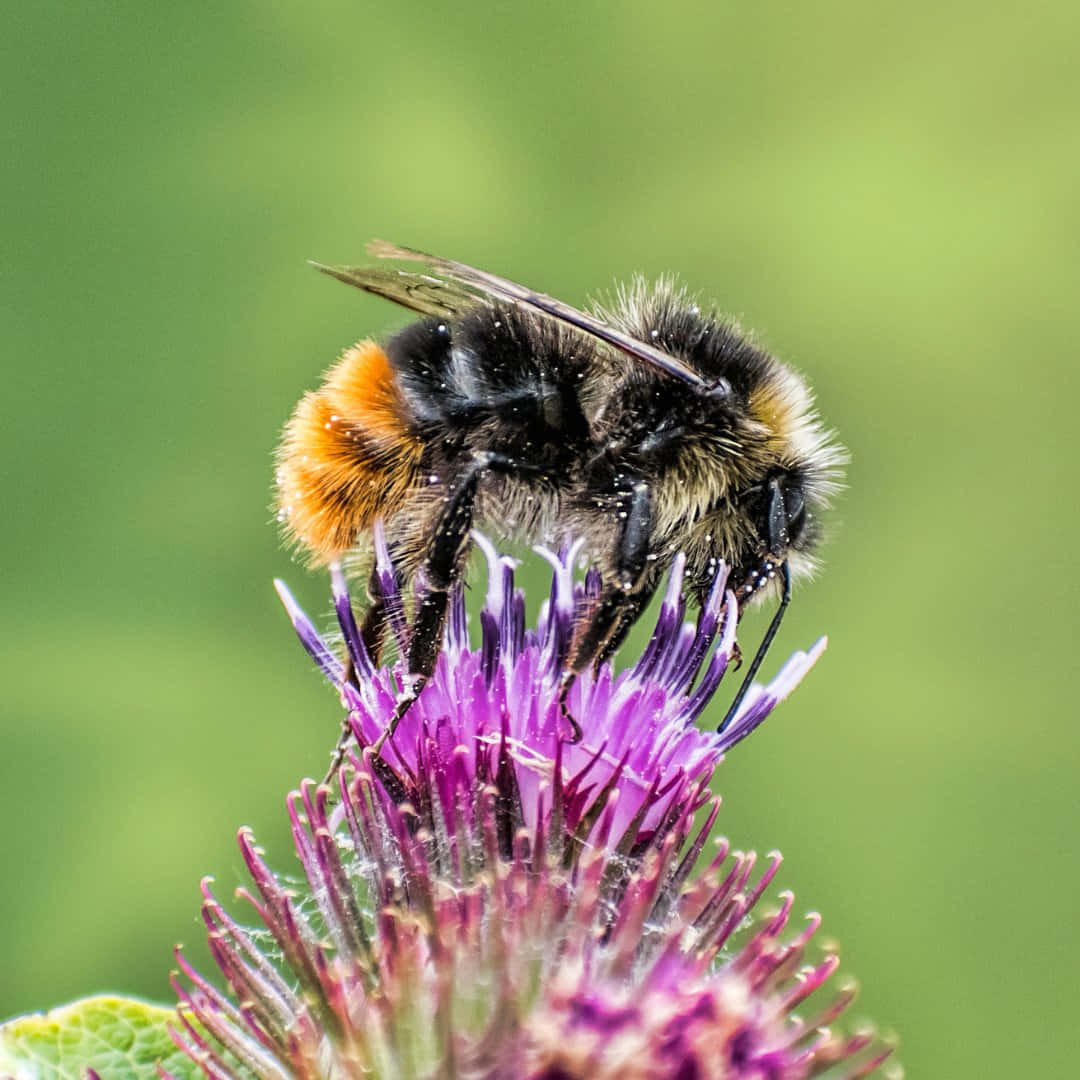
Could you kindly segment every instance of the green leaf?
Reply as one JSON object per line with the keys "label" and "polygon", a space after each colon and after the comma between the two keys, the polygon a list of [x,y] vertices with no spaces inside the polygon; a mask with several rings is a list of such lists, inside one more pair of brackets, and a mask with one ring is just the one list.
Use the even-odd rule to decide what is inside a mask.
{"label": "green leaf", "polygon": [[129,1078],[155,1078],[157,1063],[180,1080],[193,1080],[199,1073],[194,1064],[173,1045],[165,1025],[177,1023],[175,1011],[132,999],[102,996],[83,999],[48,1012],[26,1015],[0,1025],[0,1078],[19,1080],[82,1080],[91,1068],[104,1080],[125,1080]]}

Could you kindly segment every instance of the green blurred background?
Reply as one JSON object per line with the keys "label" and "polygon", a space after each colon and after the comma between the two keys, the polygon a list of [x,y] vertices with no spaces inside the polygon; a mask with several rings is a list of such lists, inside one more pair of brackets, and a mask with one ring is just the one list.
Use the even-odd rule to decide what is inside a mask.
{"label": "green blurred background", "polygon": [[827,630],[831,649],[804,689],[722,768],[723,830],[739,844],[786,852],[782,883],[818,910],[864,989],[857,1011],[899,1031],[910,1077],[1072,1076],[1078,1059],[1077,776],[1075,609],[1077,315],[1080,257],[1080,18],[1075,5],[727,4],[57,3],[45,0],[8,9],[0,52],[2,128],[3,595],[0,889],[0,1017],[108,988],[166,999],[171,944],[181,939],[202,960],[196,882],[212,871],[226,894],[241,878],[233,832],[251,823],[276,862],[289,868],[282,796],[303,775],[320,774],[339,721],[336,703],[297,648],[269,584],[285,575],[312,611],[326,612],[325,583],[288,560],[267,513],[274,439],[296,398],[348,342],[400,323],[397,312],[314,274],[304,260],[357,261],[371,236],[406,242],[500,271],[575,301],[631,272],[680,271],[807,373],[854,457],[824,577],[800,593],[770,664]]}

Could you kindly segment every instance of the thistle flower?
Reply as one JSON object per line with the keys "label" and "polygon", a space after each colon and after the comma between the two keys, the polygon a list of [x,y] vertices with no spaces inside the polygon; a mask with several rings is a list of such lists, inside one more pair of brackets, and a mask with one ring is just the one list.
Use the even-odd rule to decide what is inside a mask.
{"label": "thistle flower", "polygon": [[[305,782],[287,803],[303,878],[291,883],[274,875],[246,829],[239,844],[257,889],[239,894],[251,902],[264,929],[244,929],[203,882],[203,915],[227,991],[219,990],[177,953],[181,974],[173,979],[182,1007],[174,1041],[211,1077],[466,1077],[478,1080],[707,1080],[783,1080],[820,1074],[862,1076],[874,1071],[891,1051],[870,1033],[837,1037],[826,1026],[850,1004],[854,990],[845,985],[803,1015],[803,1004],[837,969],[833,954],[806,968],[802,962],[819,917],[791,931],[792,895],[750,928],[750,914],[778,872],[775,852],[756,875],[757,858],[718,841],[703,870],[695,872],[720,808],[707,785],[723,752],[756,726],[817,658],[822,646],[793,658],[773,683],[753,690],[725,733],[702,734],[691,723],[716,689],[733,652],[735,607],[721,571],[696,624],[684,623],[677,563],[651,641],[637,665],[616,677],[607,666],[578,680],[569,704],[584,731],[580,743],[567,743],[556,696],[576,609],[589,601],[596,582],[573,583],[573,551],[555,557],[553,589],[534,630],[525,628],[524,598],[513,586],[513,564],[482,542],[491,572],[478,649],[470,647],[462,599],[456,599],[439,668],[379,758],[371,749],[394,707],[400,671],[375,669],[363,651],[342,577],[334,575],[335,605],[359,684],[342,688],[355,741],[333,787]],[[301,640],[336,687],[343,683],[345,668],[286,593],[282,593]],[[384,549],[379,564],[400,645],[405,624]]]}
{"label": "thistle flower", "polygon": [[[753,731],[793,689],[823,652],[826,640],[792,656],[770,684],[753,686],[725,731],[719,734],[700,731],[694,723],[715,693],[731,661],[735,642],[736,602],[722,565],[695,624],[687,623],[681,591],[684,559],[675,560],[652,637],[636,664],[616,676],[610,664],[576,678],[567,703],[583,732],[580,741],[572,744],[559,702],[560,685],[577,613],[596,600],[600,579],[591,572],[581,584],[572,576],[579,544],[560,555],[537,549],[553,566],[552,588],[534,629],[526,627],[525,594],[514,586],[515,560],[499,556],[485,537],[475,537],[488,563],[488,592],[480,615],[481,641],[476,649],[470,643],[463,593],[458,590],[451,606],[444,648],[434,673],[375,764],[396,797],[426,812],[437,803],[447,815],[481,783],[496,783],[508,816],[501,824],[504,837],[521,825],[535,828],[538,785],[546,781],[555,787],[549,811],[563,817],[567,833],[583,843],[609,791],[621,793],[611,843],[629,850],[645,842],[673,814],[690,817],[707,797],[709,781],[723,754]],[[302,644],[343,698],[351,731],[359,748],[374,744],[385,728],[401,689],[403,673],[393,668],[375,669],[358,633],[344,576],[333,572],[335,611],[359,686],[345,682],[345,667],[279,581],[277,587]],[[404,605],[381,533],[376,534],[377,568],[399,654],[407,652]],[[440,827],[453,828],[448,817]]]}

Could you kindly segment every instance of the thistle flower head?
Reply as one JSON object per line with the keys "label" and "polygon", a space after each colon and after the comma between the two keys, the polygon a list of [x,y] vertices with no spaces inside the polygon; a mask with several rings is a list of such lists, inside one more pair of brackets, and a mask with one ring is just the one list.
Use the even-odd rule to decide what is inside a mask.
{"label": "thistle flower head", "polygon": [[[577,745],[562,738],[557,691],[574,616],[594,586],[571,580],[572,553],[555,559],[553,590],[535,628],[526,629],[523,596],[513,588],[512,564],[488,549],[491,581],[477,649],[469,643],[463,605],[456,601],[438,670],[380,758],[371,747],[393,709],[400,672],[374,669],[361,647],[343,582],[335,580],[337,611],[360,683],[344,690],[356,743],[331,787],[307,782],[288,801],[301,878],[291,883],[273,874],[247,829],[239,844],[256,889],[242,891],[263,927],[247,930],[230,915],[204,881],[203,916],[226,989],[215,987],[178,954],[181,1023],[173,1038],[210,1077],[457,1077],[481,1080],[789,1080],[818,1074],[860,1076],[876,1070],[890,1051],[870,1033],[836,1036],[827,1027],[850,1003],[851,987],[816,995],[838,966],[834,955],[807,967],[803,961],[819,917],[793,928],[790,893],[770,913],[751,919],[780,865],[775,853],[764,861],[709,839],[720,805],[706,787],[723,750],[756,725],[818,655],[797,656],[775,682],[752,693],[726,733],[706,736],[692,726],[731,658],[735,615],[721,575],[696,624],[684,624],[677,565],[652,638],[639,663],[617,677],[608,669],[580,679],[570,703],[585,735]],[[345,673],[325,642],[286,595],[301,640],[336,686]]]}

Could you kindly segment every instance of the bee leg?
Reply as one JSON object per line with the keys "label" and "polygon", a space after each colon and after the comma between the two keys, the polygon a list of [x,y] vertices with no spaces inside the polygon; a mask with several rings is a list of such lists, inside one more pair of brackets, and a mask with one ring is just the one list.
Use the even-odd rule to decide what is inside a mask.
{"label": "bee leg", "polygon": [[580,673],[590,667],[597,667],[612,656],[656,589],[652,584],[628,594],[617,586],[608,587],[602,593],[598,604],[580,630],[572,649],[571,658],[559,684],[559,704],[562,715],[572,729],[570,743],[580,742],[583,733],[580,725],[571,713],[567,701],[570,690]]}
{"label": "bee leg", "polygon": [[[374,665],[378,665],[388,623],[387,604],[381,588],[378,570],[373,568],[368,582],[367,593],[369,604],[358,632],[365,650]],[[323,784],[329,784],[343,763],[352,732],[348,711],[346,711],[338,741],[331,759],[331,763],[323,780]],[[344,669],[339,689],[343,707],[349,710],[344,688],[350,684],[359,690],[359,676],[350,651],[346,648],[343,660]],[[391,564],[396,567],[397,561],[391,546]],[[398,588],[402,586],[402,577],[398,574]]]}
{"label": "bee leg", "polygon": [[[591,664],[596,669],[614,655],[641,613],[648,604],[656,591],[656,582],[651,582],[626,597],[617,590],[612,590],[614,613],[613,625],[603,642],[590,659],[587,655],[588,644],[584,649],[575,650],[575,657],[579,651],[583,654],[579,667],[572,664],[560,682],[559,705],[562,716],[571,728],[571,743],[579,743],[583,735],[580,725],[572,714],[567,703],[568,695],[579,673]],[[601,632],[608,619],[602,611],[604,600],[589,626]]]}
{"label": "bee leg", "polygon": [[394,712],[387,726],[375,742],[372,749],[374,755],[379,756],[385,743],[392,737],[401,720],[418,698],[429,675],[410,673],[406,678],[405,687],[395,706]]}
{"label": "bee leg", "polygon": [[362,642],[373,664],[378,665],[387,626],[387,611],[386,602],[380,584],[378,570],[373,567],[369,580],[367,591],[369,604],[359,631]]}
{"label": "bee leg", "polygon": [[433,578],[430,554],[424,566],[426,584],[415,614],[411,634],[407,666],[408,670],[402,690],[389,723],[373,746],[373,753],[378,756],[387,740],[392,737],[399,723],[419,696],[427,680],[434,670],[437,661],[445,623],[450,591],[458,575],[459,555],[463,553],[469,530],[467,525],[453,562],[442,578]]}
{"label": "bee leg", "polygon": [[658,579],[649,581],[627,597],[615,626],[594,659],[594,666],[598,667],[612,658],[624,642],[629,632],[641,614],[651,601],[656,592]]}
{"label": "bee leg", "polygon": [[570,743],[579,743],[583,737],[583,729],[570,711],[567,699],[571,688],[576,678],[577,673],[572,671],[564,674],[560,684],[558,702],[562,717],[568,724],[571,730]]}
{"label": "bee leg", "polygon": [[522,465],[501,453],[476,453],[446,500],[429,541],[423,566],[424,592],[415,612],[410,641],[405,686],[386,729],[374,745],[373,751],[377,756],[420,693],[435,668],[441,648],[450,594],[459,577],[468,546],[478,484],[485,471],[496,471],[511,475],[536,475],[538,470]]}
{"label": "bee leg", "polygon": [[566,701],[571,686],[581,672],[591,665],[598,666],[613,655],[653,595],[657,585],[656,575],[648,573],[652,517],[651,494],[647,483],[637,482],[623,500],[619,519],[620,527],[615,558],[616,583],[605,588],[595,609],[576,634],[567,670],[561,682],[559,700],[561,711],[572,727],[572,742],[581,741],[581,727],[570,714]]}
{"label": "bee leg", "polygon": [[325,785],[330,784],[343,763],[348,745],[352,732],[345,692],[346,685],[358,686],[355,668],[350,655],[347,650],[344,659],[344,671],[339,689],[342,707],[346,709],[341,725],[339,737],[331,758],[331,763],[321,782]]}
{"label": "bee leg", "polygon": [[572,728],[571,742],[579,742],[582,736],[580,725],[572,715],[567,704],[568,694],[578,674],[591,664],[596,669],[612,658],[623,643],[630,630],[655,594],[658,580],[650,580],[628,596],[612,589],[613,620],[603,610],[604,600],[589,625],[590,631],[594,626],[598,633],[603,633],[605,624],[610,624],[610,630],[590,659],[587,655],[588,643],[574,652],[583,654],[579,666],[572,665],[564,676],[560,686],[559,705],[563,716]]}

